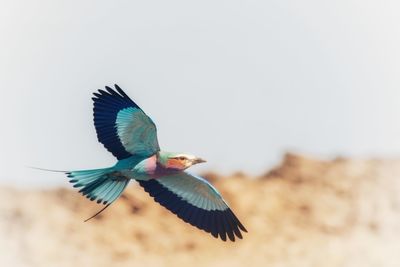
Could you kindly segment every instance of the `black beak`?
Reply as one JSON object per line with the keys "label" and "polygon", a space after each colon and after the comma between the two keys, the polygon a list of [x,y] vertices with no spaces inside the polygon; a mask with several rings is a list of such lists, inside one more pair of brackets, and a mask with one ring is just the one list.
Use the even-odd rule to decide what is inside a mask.
{"label": "black beak", "polygon": [[194,166],[194,164],[203,163],[207,161],[201,158],[196,158],[192,161]]}

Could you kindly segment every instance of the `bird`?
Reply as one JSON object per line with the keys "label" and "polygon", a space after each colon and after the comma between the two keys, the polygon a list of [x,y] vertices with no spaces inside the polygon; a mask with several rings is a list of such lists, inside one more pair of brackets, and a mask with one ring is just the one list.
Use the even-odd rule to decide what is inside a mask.
{"label": "bird", "polygon": [[120,197],[130,181],[135,180],[154,200],[184,221],[224,241],[228,239],[234,242],[236,238],[243,239],[242,232],[248,232],[228,205],[219,192],[212,184],[202,177],[190,173],[186,170],[191,166],[205,162],[205,160],[190,154],[161,151],[158,141],[156,125],[152,120],[116,83],[113,88],[108,86],[93,93],[93,108],[94,124],[98,140],[117,160],[115,165],[107,168],[71,171],[64,171],[73,187],[78,189],[83,196],[104,206],[101,210],[85,221],[88,221],[102,212]]}

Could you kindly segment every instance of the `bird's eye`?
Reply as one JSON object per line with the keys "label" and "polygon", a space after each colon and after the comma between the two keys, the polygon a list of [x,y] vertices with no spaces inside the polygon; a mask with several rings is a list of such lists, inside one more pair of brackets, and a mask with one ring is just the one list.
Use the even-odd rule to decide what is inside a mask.
{"label": "bird's eye", "polygon": [[178,159],[182,161],[185,160],[185,157],[178,157]]}

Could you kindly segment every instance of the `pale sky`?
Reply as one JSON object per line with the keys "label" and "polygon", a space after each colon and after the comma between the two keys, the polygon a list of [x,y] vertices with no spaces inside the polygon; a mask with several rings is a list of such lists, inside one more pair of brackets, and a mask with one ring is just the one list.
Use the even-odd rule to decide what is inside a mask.
{"label": "pale sky", "polygon": [[67,180],[64,176],[29,170],[26,165],[65,170],[106,167],[114,164],[114,159],[97,141],[92,120],[92,92],[101,87],[118,83],[152,118],[158,126],[159,140],[162,149],[190,153],[207,159],[208,163],[194,171],[215,170],[225,174],[240,170],[253,174],[261,174],[279,162],[283,153],[291,151],[327,158],[338,156],[377,157],[400,157],[400,5],[398,1],[290,1],[284,0],[266,1],[20,1],[4,1],[0,2],[0,87],[1,137],[0,141],[1,183],[24,185],[65,185]]}

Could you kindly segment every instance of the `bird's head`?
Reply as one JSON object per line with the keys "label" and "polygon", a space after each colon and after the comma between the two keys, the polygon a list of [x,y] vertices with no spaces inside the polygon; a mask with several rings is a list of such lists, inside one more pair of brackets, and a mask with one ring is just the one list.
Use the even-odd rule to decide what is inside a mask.
{"label": "bird's head", "polygon": [[160,152],[158,162],[164,167],[168,169],[183,170],[184,170],[196,164],[207,162],[203,159],[192,155],[180,153]]}

